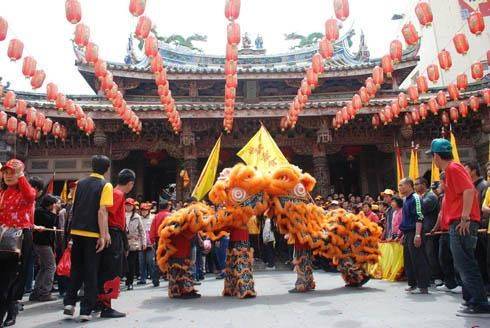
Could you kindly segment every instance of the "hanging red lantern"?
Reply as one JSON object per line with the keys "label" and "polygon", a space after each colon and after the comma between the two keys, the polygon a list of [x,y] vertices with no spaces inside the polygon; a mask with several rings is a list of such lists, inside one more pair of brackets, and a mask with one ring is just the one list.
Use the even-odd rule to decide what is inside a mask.
{"label": "hanging red lantern", "polygon": [[146,0],[131,0],[129,6],[129,10],[132,15],[136,17],[138,17],[142,15],[144,13],[146,5]]}
{"label": "hanging red lantern", "polygon": [[100,90],[104,91],[105,92],[108,90],[112,89],[114,87],[113,74],[108,71],[106,75],[103,77],[99,78],[100,84]]}
{"label": "hanging red lantern", "polygon": [[32,139],[35,143],[38,143],[40,141],[42,134],[40,130],[34,129]]}
{"label": "hanging red lantern", "polygon": [[36,71],[37,62],[36,61],[33,57],[29,56],[28,56],[24,58],[23,62],[22,71],[23,75],[27,78],[33,77]]}
{"label": "hanging red lantern", "polygon": [[136,25],[135,35],[139,40],[143,40],[147,38],[151,30],[152,26],[152,21],[146,16],[140,16],[138,20],[137,27]]}
{"label": "hanging red lantern", "polygon": [[431,97],[428,103],[429,108],[433,115],[438,115],[439,107],[439,105],[435,97]]}
{"label": "hanging red lantern", "polygon": [[309,68],[306,73],[307,83],[312,87],[316,87],[318,84],[318,74],[317,74],[312,70],[314,69]]}
{"label": "hanging red lantern", "polygon": [[52,83],[48,83],[46,87],[46,96],[48,101],[55,101],[58,93],[58,89],[57,85],[51,82]]}
{"label": "hanging red lantern", "polygon": [[452,61],[450,53],[446,50],[445,49],[440,52],[439,51],[438,57],[439,63],[441,68],[447,71],[451,68],[452,64]]}
{"label": "hanging red lantern", "polygon": [[383,125],[387,125],[388,123],[385,115],[383,110],[381,110],[378,114],[380,121]]}
{"label": "hanging red lantern", "polygon": [[477,62],[471,65],[471,70],[472,78],[478,81],[479,80],[483,78],[484,72],[483,64],[481,62]]}
{"label": "hanging red lantern", "polygon": [[418,110],[416,109],[418,108],[414,108],[411,110],[411,114],[413,122],[416,125],[418,125],[420,121],[420,115]]}
{"label": "hanging red lantern", "polygon": [[75,105],[74,101],[70,99],[67,99],[65,103],[64,109],[67,114],[71,116],[74,116],[76,112]]}
{"label": "hanging red lantern", "polygon": [[468,114],[468,107],[466,103],[461,101],[458,107],[459,113],[463,118],[466,118]]}
{"label": "hanging red lantern", "polygon": [[338,40],[339,36],[339,29],[338,24],[336,19],[331,18],[326,21],[325,26],[325,35],[326,39],[332,42]]}
{"label": "hanging red lantern", "polygon": [[428,115],[428,111],[427,106],[423,103],[421,103],[418,109],[421,119],[424,120],[426,119]]}
{"label": "hanging red lantern", "polygon": [[16,103],[16,113],[18,118],[22,118],[26,113],[27,109],[27,103],[25,100],[19,99]]}
{"label": "hanging red lantern", "polygon": [[151,58],[156,56],[158,52],[158,41],[154,35],[150,35],[145,39],[144,46],[146,56],[150,57]]}
{"label": "hanging red lantern", "polygon": [[230,75],[226,76],[226,87],[231,88],[236,88],[238,85],[238,79],[236,74],[232,75]]}
{"label": "hanging red lantern", "polygon": [[419,93],[427,93],[428,89],[428,84],[427,79],[425,76],[421,75],[419,75],[416,80],[416,82]]}
{"label": "hanging red lantern", "polygon": [[457,122],[459,118],[459,113],[457,108],[453,107],[451,107],[450,110],[450,118],[454,123],[458,123]]}
{"label": "hanging red lantern", "polygon": [[402,92],[398,94],[398,102],[401,108],[404,109],[408,107],[408,98],[406,94]]}
{"label": "hanging red lantern", "polygon": [[465,91],[468,86],[468,79],[466,74],[464,73],[457,75],[457,88],[461,91]]}
{"label": "hanging red lantern", "polygon": [[307,96],[307,97],[311,95],[312,91],[310,86],[304,78],[301,83],[300,90],[303,95]]}
{"label": "hanging red lantern", "polygon": [[7,20],[0,16],[0,41],[4,41],[6,38],[8,31],[8,24]]}
{"label": "hanging red lantern", "polygon": [[55,105],[58,110],[59,111],[63,111],[65,107],[66,103],[66,96],[62,93],[58,93],[55,100]]}
{"label": "hanging red lantern", "polygon": [[428,77],[431,82],[436,83],[439,79],[440,75],[439,74],[439,69],[437,65],[433,64],[432,64],[427,67],[427,73]]}
{"label": "hanging red lantern", "polygon": [[167,79],[166,70],[161,70],[163,71],[157,72],[154,74],[155,80],[156,86],[163,85],[167,84]]}
{"label": "hanging red lantern", "polygon": [[46,118],[42,127],[43,134],[46,136],[47,134],[51,132],[53,124],[52,120],[49,118]]}
{"label": "hanging red lantern", "polygon": [[31,85],[33,89],[37,89],[41,87],[43,84],[46,77],[44,70],[36,70],[35,74],[34,75],[31,79]]}
{"label": "hanging red lantern", "polygon": [[79,1],[77,0],[66,0],[65,5],[66,19],[72,24],[76,24],[80,22],[82,14],[81,11],[81,6]]}
{"label": "hanging red lantern", "polygon": [[366,79],[365,84],[367,92],[370,97],[370,98],[374,98],[375,94],[376,96],[377,89],[376,85],[373,80],[372,77],[370,77]]}
{"label": "hanging red lantern", "polygon": [[230,75],[237,74],[237,62],[235,61],[226,61],[225,63],[225,67],[224,72],[225,70],[225,75]]}
{"label": "hanging red lantern", "polygon": [[89,27],[82,23],[78,23],[80,24],[77,24],[75,29],[74,42],[80,47],[86,47],[90,39],[90,31]]}
{"label": "hanging red lantern", "polygon": [[391,109],[395,118],[398,118],[401,112],[401,109],[399,104],[397,100],[393,100],[391,103]]}
{"label": "hanging red lantern", "polygon": [[225,99],[235,99],[236,97],[236,89],[234,88],[225,88]]}
{"label": "hanging red lantern", "polygon": [[228,20],[232,21],[238,19],[240,12],[240,0],[226,0],[225,7],[225,16]]}
{"label": "hanging red lantern", "polygon": [[151,65],[151,69],[152,73],[154,73],[162,71],[164,68],[164,63],[163,59],[159,53],[158,53],[152,58]]}
{"label": "hanging red lantern", "polygon": [[317,74],[322,74],[324,71],[325,70],[324,65],[324,61],[322,56],[318,53],[316,53],[312,58],[312,67],[313,71]]}
{"label": "hanging red lantern", "polygon": [[45,119],[46,121],[45,115],[41,112],[37,112],[36,117],[35,125],[37,130],[41,130],[44,125]]}
{"label": "hanging red lantern", "polygon": [[60,132],[59,137],[63,143],[64,141],[65,143],[67,136],[68,138],[68,132],[66,127],[62,125],[61,124],[60,130],[61,128]]}
{"label": "hanging red lantern", "polygon": [[414,26],[411,22],[405,24],[402,28],[402,33],[404,37],[405,41],[408,45],[416,45],[419,39],[419,36]]}
{"label": "hanging red lantern", "polygon": [[337,111],[336,114],[336,120],[339,125],[342,125],[344,123],[344,119],[343,118],[342,113],[341,111]]}
{"label": "hanging red lantern", "polygon": [[7,120],[7,131],[10,133],[15,134],[17,130],[17,124],[18,122],[16,118],[12,116]]}
{"label": "hanging red lantern", "polygon": [[403,52],[402,47],[403,47],[401,41],[397,40],[393,40],[390,44],[390,56],[394,63],[397,63],[401,61],[402,59]]}
{"label": "hanging red lantern", "polygon": [[85,114],[83,110],[80,105],[76,104],[75,105],[75,116],[77,120],[85,117]]}
{"label": "hanging red lantern", "polygon": [[51,130],[53,135],[55,139],[58,139],[60,137],[61,131],[61,127],[59,123],[57,122],[55,122],[52,126],[52,130]]}
{"label": "hanging red lantern", "polygon": [[360,96],[363,104],[368,104],[370,100],[370,97],[368,92],[367,91],[366,86],[365,88],[364,86],[360,88],[359,93]]}
{"label": "hanging red lantern", "polygon": [[158,86],[158,91],[157,91],[160,97],[164,97],[168,96],[170,90],[169,89],[169,85],[167,82],[166,84]]}
{"label": "hanging red lantern", "polygon": [[433,16],[430,5],[426,2],[420,2],[416,5],[415,10],[415,12],[420,24],[426,27],[431,25],[433,21]]}
{"label": "hanging red lantern", "polygon": [[355,111],[358,112],[362,107],[362,100],[360,96],[361,95],[355,94],[352,99],[352,105]]}
{"label": "hanging red lantern", "polygon": [[459,91],[457,85],[453,83],[450,83],[447,88],[450,98],[455,101],[458,100],[459,96]]}
{"label": "hanging red lantern", "polygon": [[27,124],[23,121],[18,121],[17,128],[17,135],[22,138],[26,136],[27,132]]}
{"label": "hanging red lantern", "polygon": [[29,126],[35,125],[36,120],[37,116],[37,112],[35,108],[31,107],[29,107],[26,112],[26,121]]}
{"label": "hanging red lantern", "polygon": [[238,59],[238,50],[236,44],[231,44],[227,43],[226,50],[226,60],[229,61],[234,60],[232,61],[237,61]]}
{"label": "hanging red lantern", "polygon": [[0,111],[0,131],[5,129],[4,128],[7,126],[8,117],[5,111]]}
{"label": "hanging red lantern", "polygon": [[392,76],[392,74],[394,70],[393,66],[393,62],[391,57],[390,55],[386,55],[382,57],[381,61],[381,65],[383,69],[384,74],[386,74],[390,79]]}
{"label": "hanging red lantern", "polygon": [[373,68],[372,77],[374,82],[378,89],[383,83],[384,81],[384,75],[382,67],[376,66]]}
{"label": "hanging red lantern", "polygon": [[384,114],[388,123],[391,123],[394,117],[392,109],[390,105],[386,105],[384,109]]}
{"label": "hanging red lantern", "polygon": [[453,37],[453,41],[455,48],[459,54],[466,55],[469,49],[469,46],[468,41],[464,33],[458,33]]}
{"label": "hanging red lantern", "polygon": [[410,99],[413,103],[417,103],[419,98],[419,92],[416,86],[412,85],[407,88],[407,92]]}
{"label": "hanging red lantern", "polygon": [[15,61],[21,58],[23,53],[24,46],[23,42],[17,39],[11,39],[9,43],[7,54],[11,61]]}
{"label": "hanging red lantern", "polygon": [[81,119],[77,119],[77,125],[80,130],[85,130],[86,122],[86,118],[79,118]]}
{"label": "hanging red lantern", "polygon": [[349,14],[349,5],[348,0],[334,0],[334,8],[335,14],[338,20],[344,21],[348,18]]}
{"label": "hanging red lantern", "polygon": [[473,112],[477,112],[479,109],[480,105],[480,101],[479,97],[473,96],[471,96],[469,100],[469,105]]}
{"label": "hanging red lantern", "polygon": [[374,114],[372,117],[372,124],[375,129],[376,129],[380,126],[381,122],[380,118],[378,114]]}
{"label": "hanging red lantern", "polygon": [[319,52],[324,59],[331,59],[333,56],[334,52],[334,48],[333,43],[326,38],[324,37],[319,43]]}
{"label": "hanging red lantern", "polygon": [[236,45],[240,43],[241,39],[240,25],[233,21],[228,24],[227,29],[227,39],[229,44]]}
{"label": "hanging red lantern", "polygon": [[444,110],[441,116],[441,120],[443,125],[445,126],[449,126],[450,124],[450,119],[448,113],[445,111]]}
{"label": "hanging red lantern", "polygon": [[438,103],[440,107],[445,107],[447,103],[447,99],[446,94],[444,91],[440,90],[437,94],[436,98]]}
{"label": "hanging red lantern", "polygon": [[94,64],[98,61],[98,46],[95,44],[91,42],[89,42],[86,47],[85,52],[85,58],[89,63]]}
{"label": "hanging red lantern", "polygon": [[14,92],[12,91],[8,91],[5,95],[3,101],[3,107],[6,109],[10,109],[15,107],[16,103],[16,96]]}
{"label": "hanging red lantern", "polygon": [[92,134],[95,130],[95,125],[92,118],[91,117],[87,117],[86,122],[85,128],[84,130],[88,136],[89,135]]}
{"label": "hanging red lantern", "polygon": [[483,14],[479,11],[474,11],[469,15],[468,20],[468,25],[471,32],[472,33],[478,36],[482,33],[485,28],[485,24]]}
{"label": "hanging red lantern", "polygon": [[483,90],[482,89],[481,93],[485,103],[488,106],[486,107],[490,106],[490,89],[488,88]]}
{"label": "hanging red lantern", "polygon": [[94,72],[96,77],[99,78],[104,77],[107,73],[108,72],[107,68],[107,64],[104,60],[100,59],[98,59],[94,66]]}

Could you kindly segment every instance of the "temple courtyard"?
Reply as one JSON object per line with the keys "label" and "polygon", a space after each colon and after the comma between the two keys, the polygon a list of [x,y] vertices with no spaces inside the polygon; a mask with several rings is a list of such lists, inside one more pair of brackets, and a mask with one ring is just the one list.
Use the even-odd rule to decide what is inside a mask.
{"label": "temple courtyard", "polygon": [[256,273],[256,286],[259,296],[254,299],[242,300],[219,297],[223,284],[223,280],[216,280],[212,274],[198,288],[203,297],[196,300],[172,300],[167,297],[167,282],[156,288],[150,286],[136,286],[133,291],[123,291],[119,299],[114,304],[115,308],[128,314],[125,319],[105,319],[95,318],[91,322],[83,324],[73,321],[62,320],[62,300],[46,303],[37,303],[25,302],[25,309],[17,319],[18,327],[173,327],[228,327],[296,327],[337,327],[341,328],[368,327],[446,327],[490,327],[490,319],[459,318],[455,314],[461,302],[461,295],[443,293],[432,290],[430,295],[408,295],[404,290],[407,284],[372,280],[362,289],[343,288],[343,282],[338,274],[315,271],[317,290],[307,294],[290,294],[286,291],[291,288],[295,280],[295,273],[286,271]]}

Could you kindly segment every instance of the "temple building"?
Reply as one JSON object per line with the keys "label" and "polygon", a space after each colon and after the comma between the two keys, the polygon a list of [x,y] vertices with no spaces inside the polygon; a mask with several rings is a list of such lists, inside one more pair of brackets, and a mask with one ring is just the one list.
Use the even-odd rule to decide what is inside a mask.
{"label": "temple building", "polygon": [[[424,150],[433,138],[440,137],[442,125],[439,117],[431,116],[417,125],[407,127],[401,118],[386,126],[374,128],[371,122],[372,114],[380,111],[398,95],[401,84],[418,65],[418,46],[406,48],[401,62],[397,63],[391,78],[386,78],[376,98],[370,101],[350,123],[337,130],[331,127],[332,118],[364,83],[380,60],[370,58],[368,49],[362,36],[355,53],[350,44],[355,30],[348,30],[336,44],[334,57],[326,63],[325,70],[295,128],[287,131],[280,131],[280,120],[288,110],[317,46],[307,47],[281,54],[267,54],[265,50],[247,47],[240,52],[239,58],[237,98],[233,131],[223,136],[219,170],[240,161],[236,154],[259,128],[260,124],[264,124],[290,162],[311,173],[317,180],[316,194],[326,195],[332,193],[376,194],[387,187],[396,188],[394,146],[396,141],[401,148],[406,171],[408,169],[408,157],[412,143]],[[160,103],[149,61],[138,47],[138,41],[130,38],[125,62],[107,64],[128,103],[143,122],[142,135],[136,135],[126,128],[114,112],[111,103],[100,93],[93,66],[87,64],[82,52],[75,47],[76,64],[80,73],[98,95],[91,96],[70,95],[95,120],[96,132],[88,138],[77,129],[75,120],[56,110],[55,105],[36,93],[17,92],[18,97],[27,100],[30,106],[44,110],[47,115],[65,123],[69,130],[68,140],[64,143],[47,136],[38,143],[27,143],[5,135],[0,148],[6,154],[13,154],[26,159],[28,172],[50,179],[54,171],[58,189],[62,181],[84,177],[90,171],[90,157],[95,154],[106,154],[114,161],[111,170],[113,175],[123,168],[132,168],[138,176],[135,193],[147,199],[155,199],[163,186],[177,182],[177,198],[184,199],[197,180],[211,149],[223,130],[224,90],[224,56],[209,55],[160,42],[159,51],[166,65],[170,87],[182,120],[182,132],[178,135],[174,134]],[[484,164],[488,157],[488,134],[490,130],[490,114],[484,104],[480,110],[452,125],[462,160],[478,160]],[[466,99],[488,86],[488,81],[483,80],[470,86],[460,97]],[[420,151],[420,175],[430,176],[430,158]],[[183,169],[187,170],[192,184],[184,190],[179,174]],[[446,108],[458,105],[449,101]],[[422,100],[429,98],[429,94],[421,95]]]}

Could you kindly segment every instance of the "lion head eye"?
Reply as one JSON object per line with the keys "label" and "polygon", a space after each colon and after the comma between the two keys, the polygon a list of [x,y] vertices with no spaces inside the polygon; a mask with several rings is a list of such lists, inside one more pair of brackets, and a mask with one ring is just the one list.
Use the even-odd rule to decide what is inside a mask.
{"label": "lion head eye", "polygon": [[294,187],[293,192],[295,196],[305,198],[307,194],[306,189],[302,183],[299,183]]}
{"label": "lion head eye", "polygon": [[231,190],[231,197],[233,201],[237,202],[241,202],[245,201],[246,197],[247,197],[247,193],[244,189],[239,187],[236,187]]}

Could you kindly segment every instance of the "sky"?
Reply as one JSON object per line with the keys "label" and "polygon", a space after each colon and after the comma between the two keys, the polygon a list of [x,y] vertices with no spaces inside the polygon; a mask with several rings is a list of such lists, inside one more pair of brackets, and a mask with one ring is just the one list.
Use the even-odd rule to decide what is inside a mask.
{"label": "sky", "polygon": [[[31,91],[29,81],[24,78],[21,71],[22,61],[12,62],[7,58],[8,39],[19,38],[25,43],[24,56],[33,56],[38,61],[38,68],[44,69],[47,75],[46,82],[54,82],[64,94],[93,94],[93,92],[78,72],[74,64],[75,58],[71,41],[73,37],[74,26],[65,19],[64,0],[0,0],[0,15],[9,21],[9,30],[6,41],[0,42],[0,74],[3,78],[2,83],[10,82],[13,89]],[[268,54],[285,52],[293,44],[284,40],[284,34],[294,32],[305,35],[314,32],[324,32],[324,21],[334,16],[332,0],[242,0],[239,21],[242,33],[248,32],[253,41],[259,32],[262,36]],[[196,33],[207,35],[208,42],[196,44],[209,54],[224,54],[226,41],[226,20],[224,16],[224,0],[147,0],[146,14],[151,18],[161,36],[180,34],[186,36]],[[99,45],[99,57],[109,61],[122,62],[126,53],[128,35],[133,32],[137,19],[130,15],[128,8],[129,0],[80,0],[82,7],[82,21],[90,27],[92,41]],[[392,14],[408,12],[412,1],[402,0],[350,0],[350,16],[344,23],[344,31],[353,26],[359,34],[362,28],[372,59],[387,54],[389,42],[400,35],[401,21],[391,22]],[[44,92],[44,86],[39,92]]]}

